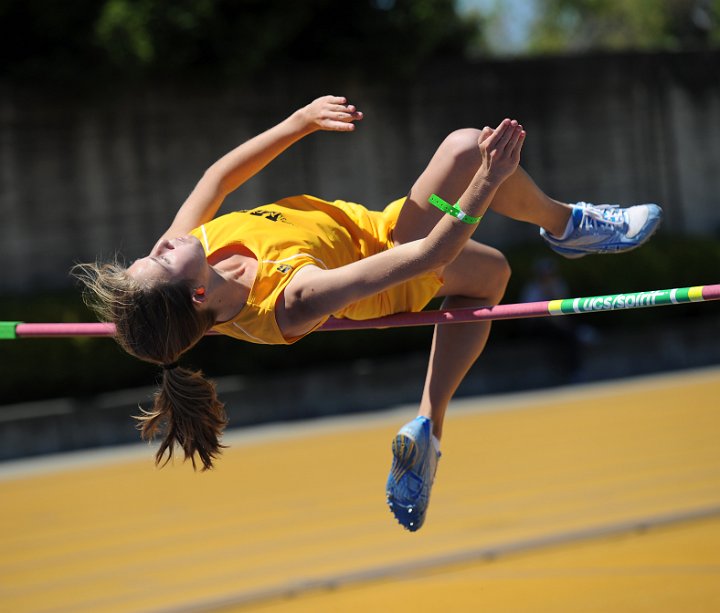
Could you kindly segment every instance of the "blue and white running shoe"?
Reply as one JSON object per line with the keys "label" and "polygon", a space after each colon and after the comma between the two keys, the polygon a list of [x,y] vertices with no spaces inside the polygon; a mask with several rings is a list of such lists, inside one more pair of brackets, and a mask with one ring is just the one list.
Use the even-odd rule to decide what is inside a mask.
{"label": "blue and white running shoe", "polygon": [[572,259],[582,257],[588,254],[619,253],[637,248],[649,239],[659,226],[662,219],[662,209],[655,204],[643,204],[621,209],[618,205],[594,205],[582,202],[573,205],[572,218],[574,227],[569,236],[559,239],[541,228],[540,233],[543,238],[555,252]]}
{"label": "blue and white running shoe", "polygon": [[427,417],[418,417],[401,428],[392,443],[393,461],[386,487],[387,504],[399,523],[410,531],[415,532],[423,525],[425,518],[438,461],[441,455],[435,448],[432,441],[432,423]]}

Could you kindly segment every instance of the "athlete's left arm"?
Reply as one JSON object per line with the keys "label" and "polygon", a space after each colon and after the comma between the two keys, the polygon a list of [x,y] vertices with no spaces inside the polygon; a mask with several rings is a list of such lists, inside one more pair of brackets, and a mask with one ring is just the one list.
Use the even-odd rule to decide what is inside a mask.
{"label": "athlete's left arm", "polygon": [[[283,297],[276,305],[276,318],[284,335],[288,338],[298,336],[313,329],[325,317],[361,299],[381,292],[396,285],[432,271],[440,272],[457,258],[476,228],[475,224],[469,224],[454,216],[443,214],[427,236],[395,247],[337,268],[325,270],[311,264],[298,270],[285,289]],[[517,122],[506,119],[494,130],[484,131],[477,144],[481,160],[478,170],[458,202],[460,209],[471,217],[481,216],[486,212],[498,188],[518,167],[525,134]]]}
{"label": "athlete's left arm", "polygon": [[315,100],[297,111],[275,126],[239,146],[222,157],[208,168],[190,195],[178,211],[169,229],[163,234],[162,239],[182,236],[213,218],[227,196],[260,171],[289,147],[306,136],[318,130],[349,132],[354,130],[354,123],[364,117],[345,97],[325,96]]}

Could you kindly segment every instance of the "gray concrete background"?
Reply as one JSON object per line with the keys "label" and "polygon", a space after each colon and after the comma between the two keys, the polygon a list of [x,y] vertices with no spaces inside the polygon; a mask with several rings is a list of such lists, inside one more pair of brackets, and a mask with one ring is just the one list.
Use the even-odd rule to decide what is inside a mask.
{"label": "gray concrete background", "polygon": [[[225,210],[255,206],[298,192],[357,201],[376,209],[405,192],[445,135],[458,127],[492,125],[507,115],[521,118],[529,134],[522,163],[549,194],[561,199],[629,203],[654,200],[666,208],[665,232],[720,236],[720,52],[674,54],[638,54],[430,66],[410,84],[363,83],[315,74],[282,75],[249,85],[181,83],[80,93],[17,90],[0,84],[0,264],[0,294],[69,286],[68,271],[73,263],[120,251],[132,259],[150,248],[207,166],[224,152],[266,128],[303,103],[326,92],[347,95],[367,116],[355,134],[315,134],[289,151],[230,198]],[[499,247],[535,236],[535,229],[495,217],[484,222],[480,239]]]}

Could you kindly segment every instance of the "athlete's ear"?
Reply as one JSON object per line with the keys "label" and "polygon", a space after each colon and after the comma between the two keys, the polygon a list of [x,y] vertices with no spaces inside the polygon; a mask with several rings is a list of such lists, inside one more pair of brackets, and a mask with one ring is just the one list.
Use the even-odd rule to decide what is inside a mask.
{"label": "athlete's ear", "polygon": [[206,291],[204,286],[199,286],[193,290],[192,300],[194,305],[199,306],[203,305],[206,300]]}

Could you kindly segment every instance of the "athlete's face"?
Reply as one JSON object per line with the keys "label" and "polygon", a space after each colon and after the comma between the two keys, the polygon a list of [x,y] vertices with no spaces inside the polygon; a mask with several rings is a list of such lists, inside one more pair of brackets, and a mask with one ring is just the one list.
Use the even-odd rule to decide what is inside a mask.
{"label": "athlete's face", "polygon": [[171,239],[162,239],[157,243],[148,256],[138,259],[128,268],[128,272],[136,279],[142,281],[162,280],[167,281],[187,281],[192,284],[200,285],[204,283],[209,266],[201,242],[196,238],[190,235]]}

